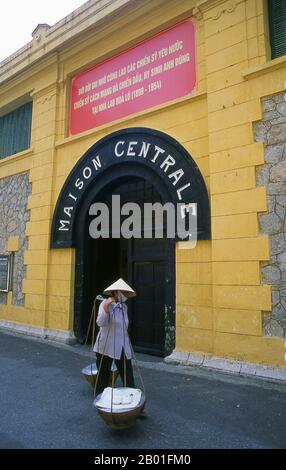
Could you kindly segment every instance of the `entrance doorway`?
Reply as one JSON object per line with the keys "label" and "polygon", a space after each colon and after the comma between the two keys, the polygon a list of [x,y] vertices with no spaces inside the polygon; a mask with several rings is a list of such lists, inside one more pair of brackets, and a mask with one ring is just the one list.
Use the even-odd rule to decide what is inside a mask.
{"label": "entrance doorway", "polygon": [[207,189],[200,171],[192,157],[181,144],[170,136],[158,130],[141,127],[137,128],[120,129],[102,138],[88,149],[75,165],[68,176],[60,192],[55,209],[52,224],[50,245],[52,249],[75,248],[75,270],[73,324],[75,334],[79,341],[85,341],[93,301],[106,285],[118,277],[124,277],[136,290],[138,295],[130,304],[131,335],[136,350],[165,355],[171,354],[175,347],[175,240],[182,240],[177,230],[173,239],[124,239],[95,240],[90,237],[88,230],[89,209],[93,202],[106,200],[117,191],[136,202],[135,192],[139,201],[153,202],[161,197],[164,204],[170,202],[175,205],[179,204],[186,208],[191,204],[197,204],[197,240],[209,240],[211,236],[210,207]]}
{"label": "entrance doorway", "polygon": [[[102,293],[103,289],[120,277],[127,281],[135,290],[137,294],[136,298],[128,300],[128,308],[131,340],[135,351],[162,356],[169,352],[166,347],[166,340],[169,336],[166,330],[166,302],[171,295],[167,293],[166,280],[169,276],[168,249],[169,244],[166,238],[105,238],[93,239],[86,234],[86,245],[85,270],[86,274],[85,280],[86,317],[83,322],[84,327],[87,327],[88,319],[95,296]],[[144,203],[163,202],[160,195],[152,184],[139,177],[127,178],[122,178],[106,188],[97,196],[95,201],[104,202],[111,208],[111,195],[119,195],[121,204],[135,201],[142,209]],[[88,215],[85,231],[88,231],[88,227],[92,217]]]}

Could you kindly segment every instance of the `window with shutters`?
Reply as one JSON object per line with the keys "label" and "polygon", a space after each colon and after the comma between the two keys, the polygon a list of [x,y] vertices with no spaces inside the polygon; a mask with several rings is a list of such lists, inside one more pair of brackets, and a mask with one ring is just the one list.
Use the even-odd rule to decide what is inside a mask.
{"label": "window with shutters", "polygon": [[17,153],[27,149],[30,147],[32,112],[32,102],[30,102],[5,115],[0,118],[0,159]]}
{"label": "window with shutters", "polygon": [[271,47],[271,58],[273,59],[286,54],[286,0],[268,0],[269,26],[270,37]]}

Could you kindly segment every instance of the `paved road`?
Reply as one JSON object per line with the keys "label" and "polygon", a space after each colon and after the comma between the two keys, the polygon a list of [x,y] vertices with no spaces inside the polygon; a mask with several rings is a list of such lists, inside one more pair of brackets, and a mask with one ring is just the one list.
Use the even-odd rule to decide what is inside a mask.
{"label": "paved road", "polygon": [[0,448],[55,448],[136,449],[251,448],[286,448],[286,386],[271,383],[257,379],[249,379],[190,368],[167,365],[156,359],[140,356],[143,374],[148,396],[148,402],[146,407],[147,419],[137,421],[132,429],[121,431],[112,431],[105,425],[92,406],[93,395],[92,390],[81,374],[81,369],[91,362],[82,349],[57,347],[44,342],[0,333],[0,375],[1,379],[0,398]]}

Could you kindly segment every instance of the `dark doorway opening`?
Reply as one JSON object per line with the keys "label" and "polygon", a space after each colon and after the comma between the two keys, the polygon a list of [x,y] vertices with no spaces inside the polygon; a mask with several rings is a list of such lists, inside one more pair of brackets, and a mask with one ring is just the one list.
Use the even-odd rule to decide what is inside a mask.
{"label": "dark doorway opening", "polygon": [[[82,262],[81,279],[77,270],[76,286],[78,281],[82,282],[82,295],[76,298],[75,302],[81,302],[81,319],[75,317],[75,332],[79,340],[84,341],[87,330],[93,302],[97,294],[101,294],[103,289],[120,277],[127,281],[136,291],[137,295],[135,299],[128,300],[128,312],[130,324],[130,336],[135,351],[155,355],[164,356],[171,353],[174,347],[174,241],[166,238],[104,238],[94,239],[89,236],[88,229],[92,216],[86,215],[84,230],[84,242],[81,249],[77,251],[77,264]],[[129,176],[120,178],[106,186],[96,197],[92,202],[104,202],[111,208],[111,195],[120,195],[121,205],[127,202],[136,202],[142,209],[145,202],[153,203],[158,202],[163,203],[161,196],[153,184],[142,178]]]}

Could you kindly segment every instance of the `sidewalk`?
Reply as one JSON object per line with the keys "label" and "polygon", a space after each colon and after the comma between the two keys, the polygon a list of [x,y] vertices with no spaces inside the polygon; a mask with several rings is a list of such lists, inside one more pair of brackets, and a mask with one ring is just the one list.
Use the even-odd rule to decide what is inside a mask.
{"label": "sidewalk", "polygon": [[146,419],[137,421],[135,427],[125,431],[113,431],[107,428],[92,406],[93,396],[91,387],[81,374],[81,369],[91,362],[92,356],[88,348],[80,346],[61,346],[41,341],[0,333],[0,370],[1,378],[0,401],[1,416],[0,425],[0,448],[91,448],[95,449],[154,448],[164,449],[221,448],[286,448],[286,385],[278,383],[271,383],[262,379],[233,376],[204,369],[166,364],[160,359],[137,354],[147,392]]}

